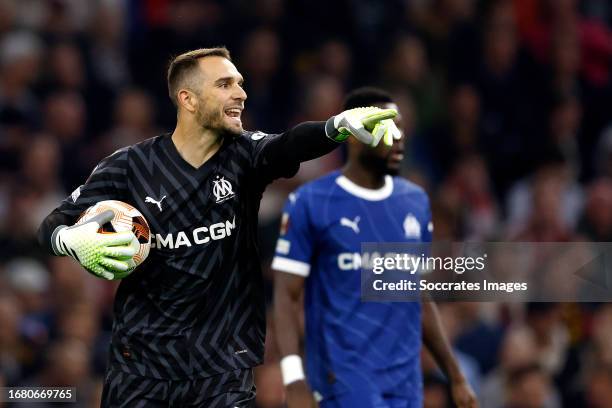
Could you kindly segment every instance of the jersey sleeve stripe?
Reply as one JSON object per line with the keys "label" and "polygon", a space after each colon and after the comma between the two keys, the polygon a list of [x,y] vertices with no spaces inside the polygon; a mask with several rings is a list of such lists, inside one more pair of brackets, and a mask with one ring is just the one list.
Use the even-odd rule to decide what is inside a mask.
{"label": "jersey sleeve stripe", "polygon": [[307,263],[283,257],[276,256],[273,260],[272,265],[272,269],[293,274],[298,275],[304,277],[308,277],[310,270],[310,265]]}

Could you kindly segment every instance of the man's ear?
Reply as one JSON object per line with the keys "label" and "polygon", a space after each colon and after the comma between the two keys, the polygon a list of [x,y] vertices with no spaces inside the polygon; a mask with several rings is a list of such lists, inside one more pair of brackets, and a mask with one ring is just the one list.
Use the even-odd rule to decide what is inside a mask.
{"label": "man's ear", "polygon": [[192,113],[196,112],[198,105],[198,100],[193,92],[187,89],[182,89],[178,90],[177,97],[177,101],[179,106]]}

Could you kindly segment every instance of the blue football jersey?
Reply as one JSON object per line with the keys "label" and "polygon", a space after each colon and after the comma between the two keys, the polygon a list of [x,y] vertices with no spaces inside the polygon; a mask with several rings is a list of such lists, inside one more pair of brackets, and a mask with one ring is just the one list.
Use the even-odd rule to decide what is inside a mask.
{"label": "blue football jersey", "polygon": [[361,242],[430,242],[432,230],[431,217],[428,197],[420,187],[399,177],[386,176],[384,186],[377,190],[366,189],[353,183],[338,171],[300,187],[290,195],[285,207],[273,265],[273,269],[306,277],[304,302],[306,326],[306,369],[308,381],[313,390],[325,398],[345,392],[369,390],[386,395],[407,397],[415,406],[422,407],[422,383],[420,361],[421,337],[421,307],[419,302],[361,302]]}

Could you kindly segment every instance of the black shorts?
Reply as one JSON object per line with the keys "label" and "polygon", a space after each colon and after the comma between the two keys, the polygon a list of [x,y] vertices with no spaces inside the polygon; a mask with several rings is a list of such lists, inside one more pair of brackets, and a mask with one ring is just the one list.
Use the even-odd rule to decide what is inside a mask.
{"label": "black shorts", "polygon": [[146,407],[175,407],[240,408],[255,406],[255,387],[252,369],[240,369],[211,377],[182,380],[163,380],[133,375],[117,369],[109,369],[106,374],[102,396],[101,408]]}

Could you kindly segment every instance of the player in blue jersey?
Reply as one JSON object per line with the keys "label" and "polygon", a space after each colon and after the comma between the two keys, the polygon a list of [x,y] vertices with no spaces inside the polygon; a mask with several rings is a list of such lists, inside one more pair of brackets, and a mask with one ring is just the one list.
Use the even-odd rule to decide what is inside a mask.
{"label": "player in blue jersey", "polygon": [[[283,214],[281,229],[272,266],[275,271],[275,323],[278,342],[283,357],[281,364],[289,408],[312,407],[316,398],[321,408],[342,407],[423,407],[423,396],[420,358],[421,342],[425,344],[449,378],[454,401],[458,407],[477,407],[477,402],[473,392],[461,372],[442,329],[435,304],[431,302],[360,302],[361,242],[431,242],[432,225],[428,197],[421,188],[397,176],[403,157],[403,140],[390,147],[365,147],[349,142],[347,163],[344,168],[305,185],[290,195]],[[346,109],[361,106],[397,107],[387,93],[375,88],[361,88],[351,93],[344,104]],[[306,376],[300,355],[301,334],[298,316],[304,294]],[[395,118],[401,129],[401,115]]]}

